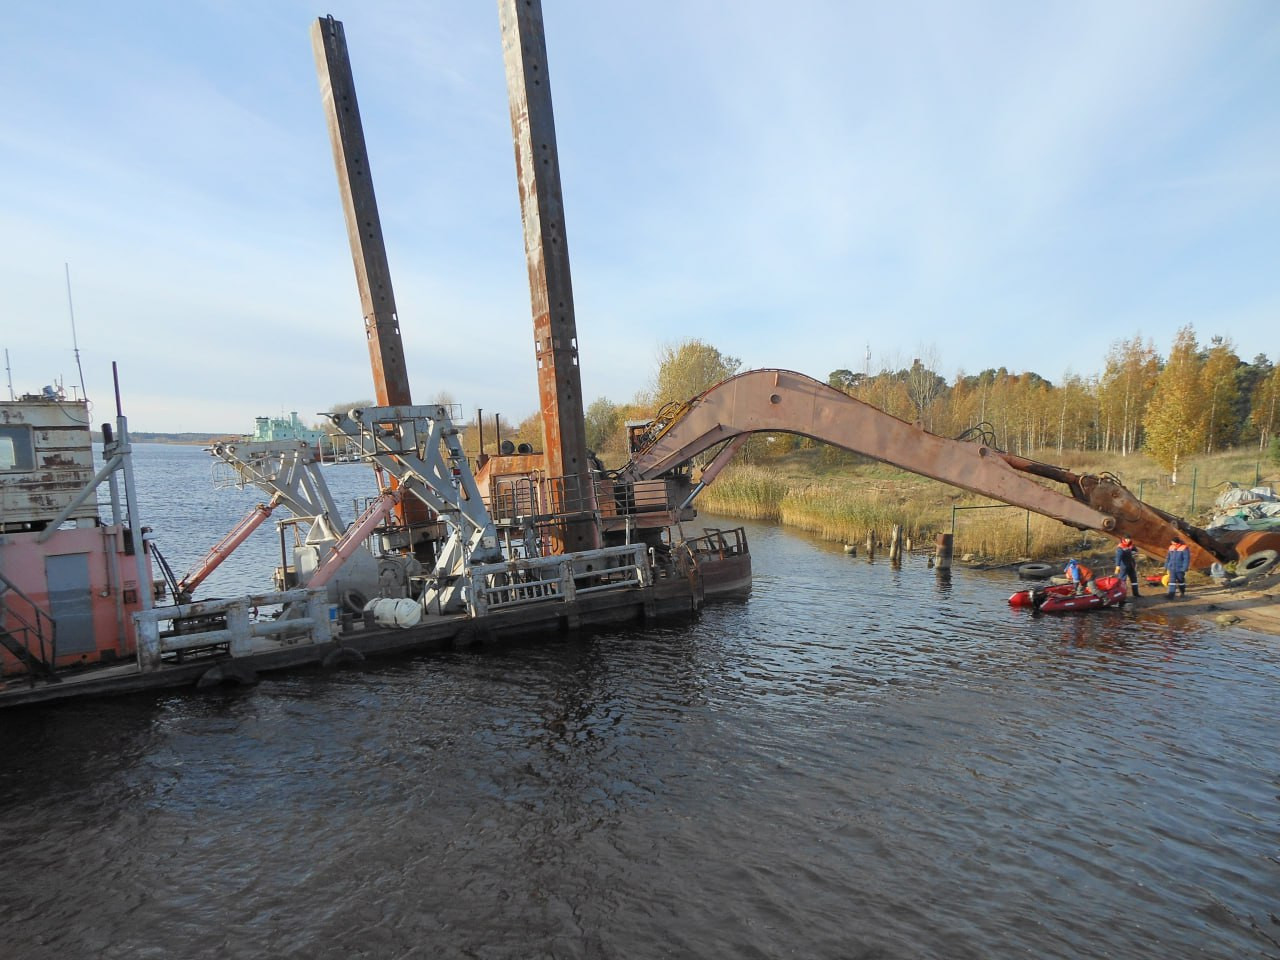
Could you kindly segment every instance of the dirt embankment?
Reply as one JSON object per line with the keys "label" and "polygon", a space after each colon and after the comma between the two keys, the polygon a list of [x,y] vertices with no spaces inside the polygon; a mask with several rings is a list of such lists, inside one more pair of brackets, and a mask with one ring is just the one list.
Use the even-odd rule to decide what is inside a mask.
{"label": "dirt embankment", "polygon": [[[1177,616],[1203,618],[1225,627],[1237,627],[1280,637],[1280,566],[1275,566],[1268,575],[1257,577],[1232,588],[1195,571],[1188,574],[1186,595],[1169,599],[1164,585],[1147,583],[1147,576],[1162,571],[1145,558],[1139,567],[1141,579],[1139,598],[1129,597],[1126,602],[1140,609],[1161,608],[1163,612]],[[1091,566],[1098,577],[1111,574],[1110,556],[1081,554],[1081,559]],[[1051,563],[1055,568],[1065,564],[1065,557]]]}
{"label": "dirt embankment", "polygon": [[1254,579],[1247,584],[1236,587],[1223,586],[1214,581],[1192,574],[1188,579],[1188,589],[1185,597],[1166,599],[1164,588],[1158,585],[1142,588],[1142,597],[1129,599],[1141,608],[1163,605],[1171,614],[1206,618],[1224,626],[1234,626],[1280,637],[1280,567],[1271,575]]}

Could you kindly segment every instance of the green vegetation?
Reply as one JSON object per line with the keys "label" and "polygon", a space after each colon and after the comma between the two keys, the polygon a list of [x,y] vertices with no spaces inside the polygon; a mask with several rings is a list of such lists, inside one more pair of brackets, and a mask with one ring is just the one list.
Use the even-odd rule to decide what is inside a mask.
{"label": "green vegetation", "polygon": [[[942,436],[976,438],[996,448],[1086,474],[1115,473],[1141,500],[1194,521],[1228,481],[1248,486],[1273,475],[1280,460],[1280,369],[1261,353],[1248,364],[1236,355],[1229,339],[1214,337],[1203,347],[1189,326],[1178,333],[1167,360],[1139,336],[1110,346],[1101,375],[1068,377],[1056,385],[1034,372],[1013,373],[1002,367],[946,379],[935,371],[940,362],[931,350],[904,369],[858,373],[842,368],[829,373],[828,384],[874,406]],[[701,508],[733,516],[782,522],[835,541],[862,545],[870,534],[883,541],[896,523],[918,546],[955,527],[956,550],[995,560],[1056,556],[1110,543],[1098,533],[1086,533],[802,437],[783,434],[751,437],[737,465],[726,471],[699,498]],[[696,338],[661,347],[651,384],[628,402],[599,397],[585,409],[588,446],[611,468],[628,461],[625,422],[651,420],[661,409],[686,402],[739,370],[741,361]],[[490,415],[484,424],[485,450],[494,453],[498,436],[542,450],[542,421],[536,412],[514,426]],[[463,425],[465,450],[479,454],[479,430],[474,422]]]}
{"label": "green vegetation", "polygon": [[[689,339],[676,344],[665,344],[659,349],[656,372],[648,386],[629,402],[618,402],[602,397],[587,406],[584,411],[588,447],[610,466],[619,466],[628,459],[625,423],[630,420],[648,420],[666,404],[684,402],[738,371],[741,361],[726,355],[701,340]],[[495,423],[495,417],[487,417],[483,429],[486,453],[495,453],[497,437],[517,444],[528,443],[537,451],[543,450],[542,422],[540,413],[536,411],[514,426],[507,422]],[[464,449],[474,457],[480,452],[480,431],[474,420],[462,425]]]}
{"label": "green vegetation", "polygon": [[[730,468],[699,496],[700,509],[733,517],[778,521],[832,541],[863,546],[869,534],[885,544],[895,523],[918,546],[932,545],[938,533],[954,532],[956,555],[971,553],[991,562],[1008,562],[1024,557],[1044,558],[1097,550],[1109,553],[1112,541],[1099,533],[1075,530],[1059,522],[873,461],[832,467],[824,462],[824,448],[815,444],[763,466],[756,464]],[[1052,456],[1053,462],[1083,474],[1112,472],[1142,500],[1169,512],[1203,522],[1206,510],[1229,482],[1250,487],[1268,474],[1256,451],[1238,450],[1191,458],[1182,466],[1186,481],[1174,485],[1158,463],[1143,454],[1129,457],[1118,471],[1115,459],[1105,454],[1070,451],[1066,457]],[[1035,459],[1050,460],[1048,453]]]}
{"label": "green vegetation", "polygon": [[[699,496],[699,508],[726,516],[775,521],[838,543],[853,544],[862,550],[870,534],[883,545],[896,523],[918,548],[931,546],[937,535],[954,530],[956,556],[969,553],[992,562],[1010,562],[1023,557],[1047,558],[1099,550],[1110,555],[1111,541],[1097,532],[1075,530],[1056,521],[873,461],[833,467],[823,462],[823,449],[816,445],[764,465],[733,466]],[[1255,451],[1236,451],[1192,458],[1184,464],[1185,483],[1172,484],[1158,463],[1145,456],[1130,457],[1119,479],[1136,495],[1164,511],[1204,522],[1207,509],[1227,483],[1251,486],[1266,475]],[[1104,454],[1075,452],[1054,461],[1081,474],[1100,474],[1117,465]]]}
{"label": "green vegetation", "polygon": [[741,360],[721,353],[718,349],[698,339],[688,339],[676,345],[665,344],[659,351],[657,372],[648,395],[636,400],[645,402],[655,410],[670,403],[683,403],[696,396],[711,386],[737,373],[741,365]]}
{"label": "green vegetation", "polygon": [[958,374],[950,384],[918,360],[908,369],[861,374],[838,368],[829,375],[828,384],[902,419],[915,422],[942,436],[957,436],[966,431],[981,430],[1000,449],[1024,455],[1037,451],[1097,450],[1125,456],[1145,448],[1171,475],[1185,456],[1214,453],[1243,443],[1264,451],[1280,428],[1280,369],[1261,353],[1249,364],[1237,357],[1229,340],[1216,336],[1202,349],[1191,327],[1180,330],[1167,360],[1161,359],[1150,342],[1137,338],[1112,344],[1102,374],[1091,378],[1073,376],[1056,385],[1033,372],[1013,373],[1002,367],[974,375]]}

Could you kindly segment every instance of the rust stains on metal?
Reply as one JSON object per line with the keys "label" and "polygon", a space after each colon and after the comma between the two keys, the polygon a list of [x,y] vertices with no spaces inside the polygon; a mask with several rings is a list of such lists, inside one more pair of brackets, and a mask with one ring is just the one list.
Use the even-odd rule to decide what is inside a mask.
{"label": "rust stains on metal", "polygon": [[[1095,529],[1117,538],[1127,535],[1146,553],[1161,558],[1173,536],[1179,536],[1190,548],[1192,569],[1210,568],[1215,559],[1231,563],[1249,550],[1273,549],[1271,540],[1244,537],[1233,531],[1208,532],[1139,500],[1113,476],[1078,475],[1064,468],[1037,462],[975,443],[942,438],[800,374],[779,370],[756,370],[740,374],[710,388],[644,435],[640,448],[621,474],[636,481],[661,476],[701,452],[750,433],[775,431],[795,433],[830,443],[991,498],[1028,509],[1080,529]],[[1051,489],[1031,478],[1038,477],[1066,484],[1069,494]]]}
{"label": "rust stains on metal", "polygon": [[[534,337],[547,473],[586,490],[591,489],[585,432],[574,306],[542,12],[539,0],[498,0],[534,325]],[[582,520],[565,523],[559,549],[569,552],[599,547],[599,535],[593,522]]]}
{"label": "rust stains on metal", "polygon": [[315,21],[311,30],[313,46],[360,295],[378,406],[412,404],[393,290],[345,36],[342,23],[330,16]]}

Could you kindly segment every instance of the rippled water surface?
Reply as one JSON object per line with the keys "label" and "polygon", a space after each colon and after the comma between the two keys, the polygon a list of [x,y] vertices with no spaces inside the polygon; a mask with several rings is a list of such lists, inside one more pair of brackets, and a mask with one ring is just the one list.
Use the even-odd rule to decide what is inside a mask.
{"label": "rippled water surface", "polygon": [[[1010,576],[957,571],[948,584],[914,557],[896,571],[766,525],[750,527],[757,579],[750,602],[710,606],[697,622],[509,648],[375,662],[358,671],[295,673],[231,695],[180,692],[0,713],[0,809],[5,827],[0,958],[359,957],[1000,957],[1280,957],[1280,659],[1275,638],[1123,609],[1061,618],[1009,609]],[[259,496],[213,494],[200,451],[142,447],[147,518],[180,571]],[[253,586],[247,561],[222,572],[222,594]],[[247,556],[270,564],[275,536],[262,530]],[[327,468],[344,497],[361,468]],[[155,487],[160,477],[184,489],[176,498]]]}

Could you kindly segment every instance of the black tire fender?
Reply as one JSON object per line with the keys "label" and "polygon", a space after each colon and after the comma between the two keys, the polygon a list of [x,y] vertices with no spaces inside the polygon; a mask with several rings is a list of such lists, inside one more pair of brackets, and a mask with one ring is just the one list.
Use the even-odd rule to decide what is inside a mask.
{"label": "black tire fender", "polygon": [[1266,574],[1275,567],[1280,558],[1280,552],[1273,549],[1265,549],[1250,554],[1238,561],[1236,568],[1237,574],[1250,578]]}
{"label": "black tire fender", "polygon": [[206,689],[225,685],[254,686],[258,681],[257,672],[243,664],[229,663],[222,663],[203,672],[196,682],[197,689]]}
{"label": "black tire fender", "polygon": [[1051,576],[1057,568],[1051,564],[1043,562],[1031,562],[1018,565],[1017,574],[1020,579],[1035,580],[1042,580]]}
{"label": "black tire fender", "polygon": [[361,651],[348,647],[339,647],[332,650],[324,657],[321,665],[325,668],[332,668],[338,666],[350,664],[360,664],[365,661],[365,657]]}

